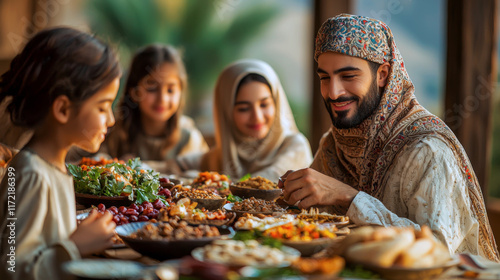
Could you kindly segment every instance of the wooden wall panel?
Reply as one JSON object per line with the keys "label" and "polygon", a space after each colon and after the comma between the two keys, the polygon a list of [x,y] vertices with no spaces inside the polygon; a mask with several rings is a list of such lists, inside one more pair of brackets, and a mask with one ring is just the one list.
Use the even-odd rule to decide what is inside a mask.
{"label": "wooden wall panel", "polygon": [[[319,142],[323,134],[328,130],[331,125],[331,120],[323,101],[320,90],[320,82],[316,72],[317,64],[312,58],[313,64],[313,83],[312,106],[311,110],[312,114],[311,121],[311,137],[310,142],[313,153],[314,154],[318,148]],[[334,1],[328,0],[315,0],[314,5],[314,37],[317,33],[322,24],[329,18],[342,13],[352,13],[353,5],[352,0],[338,0]],[[313,47],[314,51],[314,40],[311,40]]]}
{"label": "wooden wall panel", "polygon": [[447,50],[445,108],[444,120],[455,133],[467,152],[482,188],[483,194],[487,197],[489,172],[490,168],[492,97],[494,93],[497,73],[497,58],[496,54],[497,38],[497,0],[491,0],[477,1],[463,0],[448,1],[447,14]]}

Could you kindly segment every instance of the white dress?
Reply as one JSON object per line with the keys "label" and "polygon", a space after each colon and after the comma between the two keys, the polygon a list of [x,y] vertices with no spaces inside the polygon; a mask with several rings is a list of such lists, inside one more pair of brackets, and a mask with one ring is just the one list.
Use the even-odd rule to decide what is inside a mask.
{"label": "white dress", "polygon": [[[64,173],[29,150],[24,150],[19,152],[13,159],[9,165],[15,169],[13,176],[6,174],[0,186],[0,220],[1,226],[0,259],[2,263],[0,271],[0,279],[66,279],[61,269],[61,264],[66,261],[80,258],[79,250],[69,238],[76,228],[76,216],[73,179],[70,175]],[[15,272],[9,272],[7,262],[11,246],[15,246]],[[15,200],[8,198],[8,177],[15,177]],[[15,225],[15,244],[9,244],[10,229],[6,226],[13,221]],[[8,199],[15,202],[15,209],[12,216],[7,210]],[[6,220],[9,218],[15,218],[15,220]]]}

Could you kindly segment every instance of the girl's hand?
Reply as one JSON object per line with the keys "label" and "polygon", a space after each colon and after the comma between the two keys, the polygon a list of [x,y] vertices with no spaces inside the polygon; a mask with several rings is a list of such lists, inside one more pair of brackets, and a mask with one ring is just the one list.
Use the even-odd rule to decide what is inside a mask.
{"label": "girl's hand", "polygon": [[114,231],[116,224],[112,221],[113,215],[107,211],[101,216],[96,210],[92,210],[89,215],[88,218],[81,222],[80,224],[70,237],[70,239],[75,243],[81,254],[83,256],[102,251],[112,246],[112,241],[111,239],[114,235]]}

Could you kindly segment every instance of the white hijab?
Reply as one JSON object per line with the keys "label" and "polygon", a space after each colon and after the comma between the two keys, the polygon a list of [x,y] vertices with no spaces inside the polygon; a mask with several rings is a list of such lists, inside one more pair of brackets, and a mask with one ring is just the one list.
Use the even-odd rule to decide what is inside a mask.
{"label": "white hijab", "polygon": [[[262,61],[250,59],[245,59],[233,63],[224,69],[217,81],[214,97],[214,117],[216,137],[216,146],[203,158],[202,169],[221,172],[235,178],[239,178],[248,173],[252,173],[265,168],[273,163],[280,147],[286,137],[299,133],[294,120],[287,98],[277,75],[270,65]],[[234,123],[233,112],[238,84],[249,74],[258,74],[265,78],[271,87],[271,93],[275,103],[276,111],[275,119],[267,136],[261,140],[250,139],[239,132]]]}

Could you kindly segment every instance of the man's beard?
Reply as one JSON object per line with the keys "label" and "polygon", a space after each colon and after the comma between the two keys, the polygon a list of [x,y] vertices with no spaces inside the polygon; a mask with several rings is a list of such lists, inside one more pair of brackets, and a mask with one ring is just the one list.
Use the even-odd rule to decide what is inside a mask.
{"label": "man's beard", "polygon": [[[370,87],[367,94],[366,94],[359,104],[360,98],[356,96],[348,97],[340,97],[335,100],[330,99],[324,100],[327,109],[330,115],[333,124],[336,128],[340,129],[344,129],[356,127],[360,124],[373,113],[378,106],[380,102],[381,98],[380,90],[377,84],[376,79],[373,79],[372,85]],[[337,116],[332,112],[331,103],[351,101],[352,100],[360,105],[356,108],[351,110],[357,110],[352,117],[347,117],[347,114],[351,111],[349,110],[341,111],[336,112]]]}

